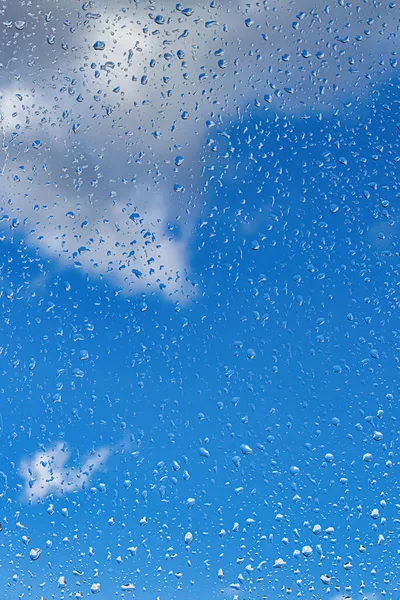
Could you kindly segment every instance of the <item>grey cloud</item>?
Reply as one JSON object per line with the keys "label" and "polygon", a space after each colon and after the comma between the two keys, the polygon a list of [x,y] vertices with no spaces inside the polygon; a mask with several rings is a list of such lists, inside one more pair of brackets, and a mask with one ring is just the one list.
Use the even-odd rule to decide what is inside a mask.
{"label": "grey cloud", "polygon": [[[18,218],[29,241],[65,264],[79,264],[84,270],[106,274],[128,292],[159,289],[173,298],[187,296],[191,289],[185,278],[190,266],[189,245],[198,207],[205,137],[226,126],[251,102],[281,113],[300,115],[303,111],[328,112],[343,110],[346,102],[357,102],[396,69],[395,53],[399,24],[399,10],[388,3],[354,3],[338,2],[315,6],[311,1],[240,3],[194,4],[192,16],[175,9],[176,2],[131,2],[124,0],[73,3],[39,0],[34,11],[10,1],[6,6],[0,77],[3,144],[2,212],[12,219]],[[175,156],[184,155],[184,165],[175,167]],[[105,42],[104,50],[94,50],[95,41]],[[32,146],[35,140],[41,140],[39,149]]]}

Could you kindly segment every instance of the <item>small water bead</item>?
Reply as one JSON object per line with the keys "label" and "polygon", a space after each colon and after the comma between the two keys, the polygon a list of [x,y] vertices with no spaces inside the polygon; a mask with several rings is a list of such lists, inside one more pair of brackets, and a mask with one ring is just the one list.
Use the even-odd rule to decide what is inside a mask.
{"label": "small water bead", "polygon": [[34,561],[38,560],[41,554],[41,549],[39,548],[33,548],[32,550],[31,548],[29,555],[32,561]]}
{"label": "small water bead", "polygon": [[40,140],[36,140],[32,143],[32,147],[35,149],[39,149],[42,145],[42,142]]}
{"label": "small water bead", "polygon": [[105,49],[105,42],[103,41],[97,40],[93,45],[93,49],[97,51],[101,51]]}
{"label": "small water bead", "polygon": [[300,471],[299,467],[295,466],[291,466],[290,469],[290,474],[293,476],[297,476],[300,472]]}
{"label": "small water bead", "polygon": [[242,444],[240,447],[242,454],[246,456],[254,454],[253,453],[253,451],[251,447],[246,444]]}
{"label": "small water bead", "polygon": [[312,547],[307,545],[302,548],[302,552],[303,556],[307,557],[308,558],[312,556],[313,552]]}
{"label": "small water bead", "polygon": [[191,532],[187,532],[184,537],[184,540],[187,545],[190,545],[192,543],[193,539],[193,534]]}
{"label": "small water bead", "polygon": [[255,358],[256,354],[254,350],[255,349],[248,349],[247,352],[247,357],[249,360],[253,360]]}
{"label": "small water bead", "polygon": [[93,583],[91,587],[91,592],[94,594],[96,594],[100,592],[101,590],[101,584],[99,583]]}
{"label": "small water bead", "polygon": [[281,568],[285,566],[286,564],[286,562],[281,558],[277,559],[276,559],[274,563],[274,568]]}
{"label": "small water bead", "polygon": [[382,432],[376,431],[375,431],[373,435],[373,439],[376,441],[382,441],[383,437],[384,437]]}
{"label": "small water bead", "polygon": [[376,508],[375,508],[371,511],[370,515],[372,519],[377,520],[379,518],[380,514],[378,509]]}
{"label": "small water bead", "polygon": [[188,7],[183,9],[182,8],[181,12],[184,16],[189,17],[193,15],[194,10],[192,8]]}
{"label": "small water bead", "polygon": [[313,529],[312,530],[315,535],[319,535],[321,533],[322,529],[321,525],[317,524],[313,527]]}
{"label": "small water bead", "polygon": [[203,447],[201,447],[200,449],[199,447],[199,452],[200,456],[204,457],[205,458],[210,458],[210,454],[208,450]]}
{"label": "small water bead", "polygon": [[325,456],[325,461],[328,463],[332,463],[334,459],[334,455],[330,453],[327,453]]}

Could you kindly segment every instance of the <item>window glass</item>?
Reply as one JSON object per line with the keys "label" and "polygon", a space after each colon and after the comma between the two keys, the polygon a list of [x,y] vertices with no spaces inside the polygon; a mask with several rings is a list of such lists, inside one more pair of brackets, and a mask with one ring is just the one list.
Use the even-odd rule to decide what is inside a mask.
{"label": "window glass", "polygon": [[0,74],[1,176],[0,229],[1,248],[0,303],[0,586],[3,598],[44,600],[93,597],[150,600],[225,598],[368,600],[399,597],[398,374],[400,355],[399,318],[399,3],[387,0],[346,2],[212,0],[188,4],[162,0],[1,0]]}

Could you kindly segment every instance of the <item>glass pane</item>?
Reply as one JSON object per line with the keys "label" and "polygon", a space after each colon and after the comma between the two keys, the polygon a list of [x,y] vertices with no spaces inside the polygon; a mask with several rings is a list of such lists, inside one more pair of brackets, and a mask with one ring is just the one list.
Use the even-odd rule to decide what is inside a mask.
{"label": "glass pane", "polygon": [[1,0],[2,33],[0,63],[1,187],[0,496],[0,588],[5,599],[132,598],[151,600],[222,598],[373,600],[398,597],[398,530],[399,206],[399,4],[395,2],[223,1],[181,3],[153,0]]}

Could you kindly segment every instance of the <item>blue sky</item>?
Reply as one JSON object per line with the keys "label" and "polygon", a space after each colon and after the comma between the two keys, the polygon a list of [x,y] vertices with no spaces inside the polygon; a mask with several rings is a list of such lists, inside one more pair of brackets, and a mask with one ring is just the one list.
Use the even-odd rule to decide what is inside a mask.
{"label": "blue sky", "polygon": [[[61,271],[51,260],[45,260],[15,236],[5,233],[3,266],[3,360],[2,409],[3,470],[9,481],[2,516],[9,543],[2,548],[2,565],[10,564],[5,593],[39,594],[41,581],[46,581],[44,596],[56,593],[58,576],[65,575],[73,592],[78,579],[85,595],[98,568],[102,595],[120,593],[120,583],[134,582],[140,597],[175,597],[179,590],[197,599],[235,583],[247,564],[267,563],[257,575],[265,579],[260,585],[245,576],[240,595],[277,593],[283,586],[296,588],[296,578],[302,578],[305,598],[324,593],[320,575],[328,573],[341,592],[364,581],[368,592],[392,587],[382,581],[395,567],[396,478],[386,462],[396,463],[396,397],[395,258],[392,248],[397,236],[389,232],[382,244],[373,237],[376,221],[385,232],[388,220],[381,206],[384,197],[395,204],[396,188],[383,190],[384,175],[376,168],[377,191],[364,182],[371,195],[366,200],[360,187],[362,167],[340,164],[337,149],[331,152],[332,173],[316,165],[326,142],[326,130],[335,135],[335,122],[326,122],[321,132],[308,127],[307,138],[314,140],[297,159],[271,141],[270,152],[279,152],[279,168],[288,173],[287,179],[270,184],[248,159],[251,147],[241,150],[243,127],[253,136],[258,128],[274,125],[255,113],[239,126],[232,123],[232,143],[237,144],[244,165],[236,177],[249,177],[248,204],[233,195],[235,181],[227,181],[217,194],[214,190],[192,241],[193,275],[199,281],[195,300],[177,305],[150,294],[144,298],[116,294],[111,285],[75,270]],[[60,441],[70,448],[69,468],[79,469],[90,451],[108,447],[110,455],[82,492],[80,484],[74,492],[28,504],[22,490],[20,461]],[[304,123],[292,120],[286,146],[304,131]],[[311,544],[315,557],[295,559],[292,551]],[[305,201],[297,185],[303,160],[309,164],[304,177]],[[32,546],[42,548],[41,558],[32,565],[26,550]],[[15,521],[27,526],[30,543],[25,548]],[[371,520],[370,511],[378,507],[387,523]],[[282,191],[273,208],[267,205],[273,189]],[[288,128],[281,119],[273,128],[276,137]],[[191,530],[194,542],[185,549],[184,534]],[[273,569],[274,560],[281,558],[288,563],[281,569]],[[350,556],[353,567],[349,573],[342,568]],[[215,576],[219,567],[225,571],[224,583]],[[323,528],[319,537],[310,531],[317,524]],[[339,209],[333,213],[331,186]],[[382,442],[373,440],[376,430],[384,434]],[[252,455],[243,455],[242,444],[250,446]],[[86,574],[80,578],[71,573],[80,567]],[[192,509],[186,507],[188,497],[197,501]],[[298,466],[300,473],[292,477],[290,467]],[[80,351],[87,350],[89,359],[82,361]],[[378,546],[378,535],[385,535],[385,543]],[[48,504],[54,504],[54,515],[48,515]],[[74,377],[74,369],[82,369],[82,377]],[[239,532],[232,532],[233,523],[239,522]],[[138,547],[132,558],[128,547]],[[325,558],[318,558],[319,543]],[[89,558],[89,545],[97,551]],[[203,447],[211,457],[200,456]],[[331,526],[335,534],[322,533]],[[371,463],[362,459],[371,452]],[[10,582],[16,572],[19,582]]]}
{"label": "blue sky", "polygon": [[[1,337],[1,508],[0,583],[5,598],[89,598],[100,584],[99,598],[240,598],[365,598],[396,597],[398,554],[398,268],[398,82],[395,71],[346,88],[325,100],[308,95],[303,107],[262,102],[267,85],[244,80],[245,67],[240,72],[239,92],[231,100],[239,110],[218,112],[212,128],[200,110],[199,124],[192,126],[201,143],[177,133],[176,147],[157,149],[145,147],[151,158],[137,156],[146,134],[126,161],[117,122],[131,122],[119,106],[97,130],[83,111],[81,127],[87,127],[86,140],[62,142],[63,125],[56,125],[63,99],[39,125],[29,122],[6,138],[5,151],[1,282],[3,322]],[[368,60],[369,71],[384,70],[394,53],[386,46]],[[219,106],[231,91],[231,80],[215,80]],[[133,236],[136,254],[130,263],[120,248]],[[44,77],[37,89],[44,94],[52,71],[43,58]],[[35,155],[24,149],[40,136],[42,141]],[[166,119],[193,102],[165,109]],[[180,154],[185,158],[184,172],[170,158]],[[141,117],[149,132],[152,125],[144,107]],[[105,36],[102,19],[93,39]],[[276,80],[292,77],[277,68]],[[40,557],[32,561],[30,551],[40,548]],[[106,174],[93,185],[93,172]],[[178,179],[185,190],[171,192]],[[242,45],[253,48],[247,32]]]}

